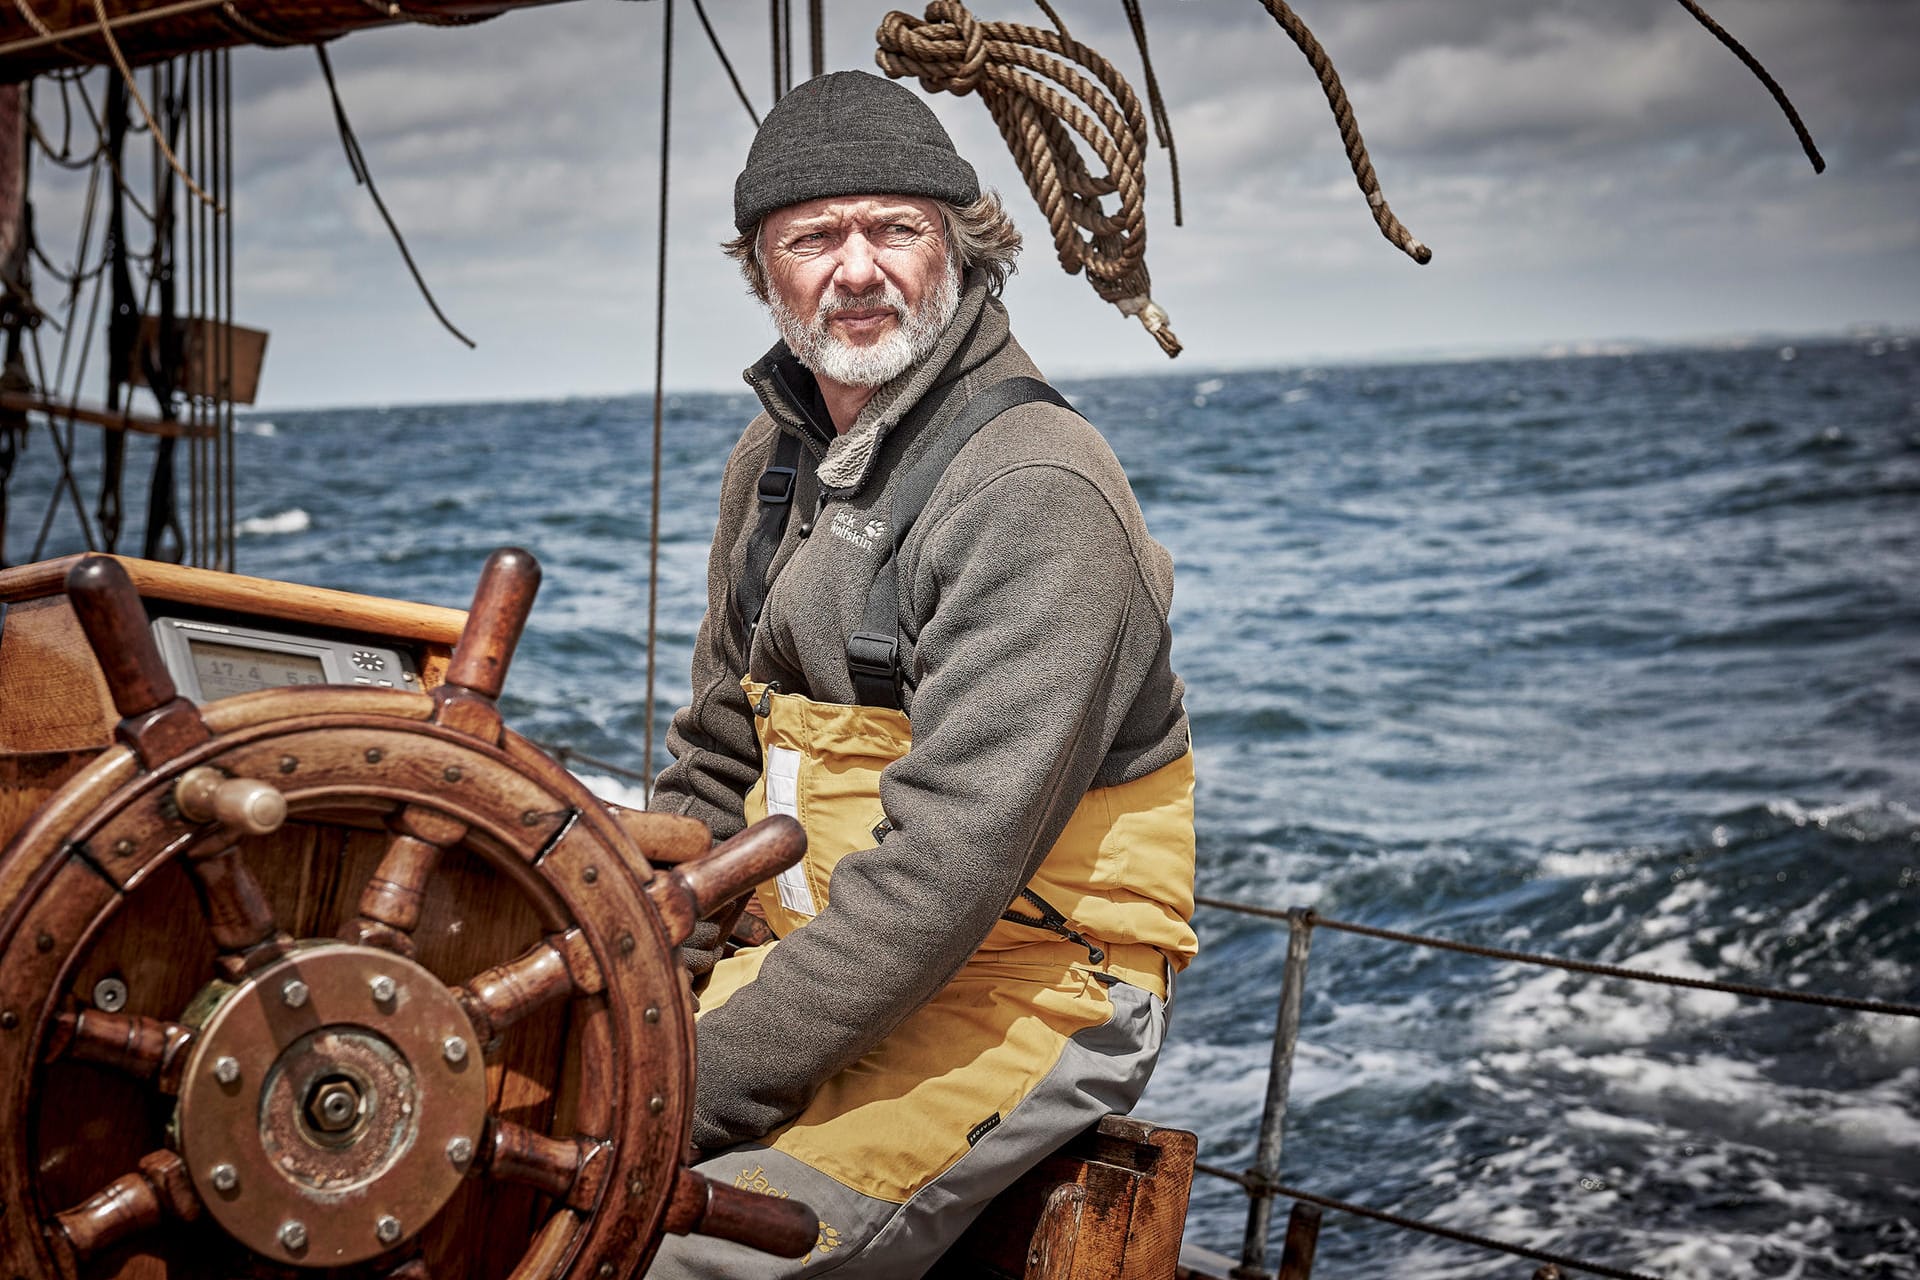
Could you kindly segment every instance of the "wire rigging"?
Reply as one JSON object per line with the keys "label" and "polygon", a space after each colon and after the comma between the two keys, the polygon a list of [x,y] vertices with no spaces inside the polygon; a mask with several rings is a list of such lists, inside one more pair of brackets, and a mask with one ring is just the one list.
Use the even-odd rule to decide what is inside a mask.
{"label": "wire rigging", "polygon": [[642,795],[650,797],[653,776],[658,597],[664,408],[664,353],[666,322],[672,73],[673,63],[673,0],[665,0],[663,17],[659,165],[658,242],[655,325],[655,373],[652,413],[648,596],[643,762],[645,778]]}

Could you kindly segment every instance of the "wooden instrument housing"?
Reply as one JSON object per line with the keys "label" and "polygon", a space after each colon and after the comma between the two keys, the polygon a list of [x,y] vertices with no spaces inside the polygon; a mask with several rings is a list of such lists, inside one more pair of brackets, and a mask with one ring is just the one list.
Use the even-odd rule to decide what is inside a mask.
{"label": "wooden instrument housing", "polygon": [[[65,576],[81,557],[71,556],[0,571],[0,846],[48,796],[113,741],[119,716],[65,591]],[[114,557],[130,576],[150,615],[173,605],[203,619],[288,631],[314,631],[374,641],[418,655],[423,689],[430,691],[443,682],[453,647],[466,620],[466,611],[123,557]]]}

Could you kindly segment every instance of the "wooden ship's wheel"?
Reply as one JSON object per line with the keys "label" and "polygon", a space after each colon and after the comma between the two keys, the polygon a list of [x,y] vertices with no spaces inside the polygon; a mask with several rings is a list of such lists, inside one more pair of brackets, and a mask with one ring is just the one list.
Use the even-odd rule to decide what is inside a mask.
{"label": "wooden ship's wheel", "polygon": [[118,739],[51,795],[0,854],[0,1278],[286,1275],[612,1277],[643,1271],[663,1231],[704,1232],[798,1257],[814,1245],[817,1221],[805,1206],[710,1183],[687,1167],[695,1037],[690,997],[673,950],[702,916],[798,858],[805,838],[790,819],[774,819],[670,870],[649,863],[645,818],[623,822],[553,760],[502,726],[496,700],[539,577],[530,555],[504,550],[490,559],[443,682],[430,693],[328,685],[260,690],[198,707],[177,694],[127,574],[109,557],[81,559],[66,579],[66,594],[112,692]]}

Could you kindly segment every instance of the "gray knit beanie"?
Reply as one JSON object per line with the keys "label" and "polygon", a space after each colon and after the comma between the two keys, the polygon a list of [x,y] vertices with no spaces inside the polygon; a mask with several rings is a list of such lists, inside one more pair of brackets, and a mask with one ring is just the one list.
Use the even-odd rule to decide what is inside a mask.
{"label": "gray knit beanie", "polygon": [[779,100],[761,124],[734,189],[735,228],[745,234],[772,210],[824,197],[886,194],[923,196],[962,206],[980,198],[977,173],[956,151],[950,137],[929,108],[909,89],[866,72],[844,70],[803,82]]}

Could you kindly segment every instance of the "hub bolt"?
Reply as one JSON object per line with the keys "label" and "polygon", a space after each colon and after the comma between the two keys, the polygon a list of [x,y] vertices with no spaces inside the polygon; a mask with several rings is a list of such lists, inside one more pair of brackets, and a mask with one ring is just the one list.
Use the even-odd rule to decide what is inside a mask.
{"label": "hub bolt", "polygon": [[223,1055],[216,1060],[213,1067],[213,1075],[217,1082],[224,1085],[231,1085],[239,1079],[241,1068],[237,1059],[229,1055]]}
{"label": "hub bolt", "polygon": [[303,981],[296,978],[286,981],[281,990],[282,998],[287,1007],[297,1009],[302,1007],[307,1003],[309,996],[309,989]]}
{"label": "hub bolt", "polygon": [[446,1147],[446,1153],[451,1163],[457,1167],[464,1167],[472,1158],[474,1149],[472,1141],[463,1135],[450,1140]]}
{"label": "hub bolt", "polygon": [[397,985],[392,977],[385,975],[379,975],[370,980],[370,988],[372,996],[376,1003],[384,1005],[392,1002],[397,996]]}
{"label": "hub bolt", "polygon": [[297,1252],[305,1249],[308,1242],[308,1231],[304,1224],[297,1220],[288,1220],[281,1225],[278,1234],[279,1242],[290,1251]]}
{"label": "hub bolt", "polygon": [[127,1003],[128,991],[125,981],[116,977],[106,977],[97,982],[93,990],[94,1004],[105,1013],[116,1013],[123,1009]]}
{"label": "hub bolt", "polygon": [[353,1084],[345,1080],[335,1079],[320,1086],[311,1097],[308,1106],[308,1117],[315,1127],[325,1133],[341,1133],[350,1129],[360,1114],[362,1101],[359,1091]]}
{"label": "hub bolt", "polygon": [[467,1055],[468,1049],[467,1042],[461,1037],[456,1035],[447,1037],[443,1043],[443,1050],[446,1060],[450,1063],[457,1064],[463,1061]]}
{"label": "hub bolt", "polygon": [[383,1243],[391,1245],[399,1240],[402,1230],[400,1221],[392,1215],[383,1215],[377,1221],[375,1230],[377,1238]]}
{"label": "hub bolt", "polygon": [[232,1164],[224,1163],[215,1165],[210,1173],[210,1180],[215,1189],[222,1192],[231,1192],[238,1186],[238,1172]]}

